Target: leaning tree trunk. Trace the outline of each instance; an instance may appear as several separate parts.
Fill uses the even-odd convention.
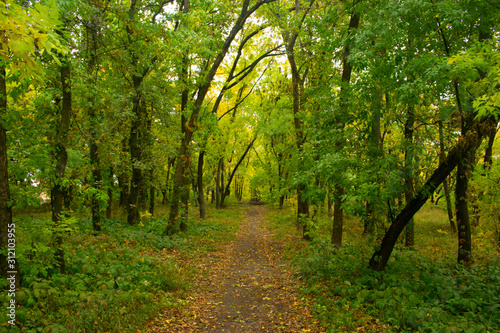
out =
[[[256,140],[256,136],[247,147],[245,151],[233,169],[233,170],[229,178],[224,191],[222,191],[221,195],[220,206],[223,207],[225,198],[229,195],[230,191],[230,186],[233,178],[239,166],[240,166],[248,152],[251,148]]]
[[[15,286],[18,290],[21,285],[21,277],[16,256],[10,256],[11,252],[10,249],[15,249],[13,241],[8,240],[16,238],[9,238],[9,234],[15,234],[16,229],[12,219],[11,201],[9,185],[7,143],[7,131],[4,127],[4,120],[7,113],[7,100],[6,71],[3,62],[0,66],[0,155],[0,250],[0,263],[1,275],[5,278],[10,278],[14,277]]]
[[[483,134],[492,125],[494,121],[490,119],[487,119],[476,122],[467,134],[462,136],[457,145],[450,150],[445,160],[441,162],[438,167],[424,185],[420,191],[415,194],[413,198],[403,209],[394,220],[382,239],[381,245],[379,250],[375,251],[369,262],[369,266],[373,269],[379,271],[383,270],[386,266],[395,245],[401,233],[414,215],[425,203],[438,186],[442,183],[461,161],[464,152],[474,150],[480,145]]]

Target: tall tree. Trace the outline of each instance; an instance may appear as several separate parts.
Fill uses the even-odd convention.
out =
[[[353,34],[358,28],[360,20],[360,16],[357,10],[356,6],[360,0],[355,0],[354,2],[348,29],[348,38],[345,44],[342,62],[342,66],[341,89],[339,99],[339,111],[336,116],[335,123],[341,133],[345,125],[345,121],[342,116],[349,104],[349,88],[352,70],[352,66],[349,58],[351,51]],[[344,211],[342,207],[344,192],[344,188],[342,184],[335,184],[334,201],[333,228],[331,241],[335,246],[340,247],[342,243]],[[335,149],[339,150],[342,149],[344,142],[343,138],[338,138]]]
[[[175,230],[175,226],[179,216],[180,201],[189,183],[187,179],[189,167],[189,149],[200,111],[206,96],[219,67],[224,59],[233,41],[244,25],[247,19],[260,7],[265,4],[276,1],[274,0],[260,0],[250,8],[250,0],[244,0],[242,4],[241,11],[227,36],[224,40],[219,50],[215,51],[217,55],[208,70],[202,72],[198,80],[198,85],[197,96],[193,104],[191,114],[187,123],[186,130],[183,136],[178,155],[173,182],[173,190],[168,221],[166,228],[167,234],[172,234]]]

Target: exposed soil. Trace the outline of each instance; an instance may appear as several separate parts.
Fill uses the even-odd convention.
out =
[[[242,221],[240,230],[236,240],[232,242],[222,251],[200,259],[208,269],[206,276],[200,279],[194,293],[188,298],[191,302],[188,306],[173,310],[167,310],[152,322],[156,326],[149,328],[149,332],[302,332],[319,332],[309,311],[306,299],[301,299],[297,292],[298,281],[293,277],[290,268],[281,256],[283,245],[281,241],[272,237],[266,226],[266,206],[247,206],[246,218]]]

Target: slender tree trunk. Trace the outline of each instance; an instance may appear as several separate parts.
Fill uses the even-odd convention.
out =
[[[458,247],[459,247],[457,259],[458,263],[463,263],[467,264],[471,263],[473,259],[472,254],[472,241],[470,219],[468,207],[468,181],[475,162],[475,153],[476,147],[470,147],[470,148],[461,152],[460,161],[457,168],[457,175],[455,193],[455,210],[458,234]],[[469,130],[470,124],[472,121],[472,115],[468,114],[462,116],[462,136],[466,135]]]
[[[256,136],[247,147],[245,151],[233,169],[232,173],[231,174],[225,187],[225,189],[221,194],[220,206],[223,207],[225,198],[229,195],[230,191],[230,186],[233,178],[239,166],[240,166],[248,152],[253,145],[256,140]]]
[[[452,204],[450,191],[448,183],[448,177],[443,182],[443,187],[445,196],[447,211],[450,227],[453,233],[457,233],[457,229],[454,220]],[[445,157],[444,134],[443,136],[443,125],[441,120],[439,120],[439,133],[440,151],[439,160],[441,164],[444,161]]]
[[[485,152],[483,160],[485,165],[485,167],[489,168],[491,166],[492,162],[492,157],[493,147],[497,130],[497,126],[493,126],[488,134],[488,143]]]
[[[175,164],[175,158],[169,158],[168,163],[167,172],[167,176],[165,184],[165,189],[163,192],[163,204],[166,205],[168,201],[168,197],[170,196],[170,177],[172,166],[176,165]]]
[[[140,164],[142,160],[142,150],[139,141],[139,129],[141,122],[140,100],[139,93],[135,92],[138,94],[134,98],[134,117],[132,123],[129,142],[130,150],[130,162],[132,166],[132,177],[130,187],[128,206],[128,213],[127,218],[129,225],[133,225],[137,224],[140,218],[139,213],[139,199],[140,189],[143,177],[142,172],[142,168]],[[138,89],[140,83],[136,82],[135,84]]]
[[[216,209],[220,209],[221,207],[220,200],[221,202],[221,176],[223,165],[223,159],[222,157],[219,159],[217,171],[216,180],[215,197]]]
[[[54,242],[56,249],[56,259],[61,273],[65,275],[65,267],[64,250],[62,246],[63,242],[63,233],[59,229],[63,212],[64,197],[62,185],[68,158],[66,147],[72,111],[71,78],[71,71],[69,61],[65,60],[60,70],[62,91],[62,97],[61,115],[59,125],[56,136],[55,145],[55,159],[56,163],[55,170],[55,181],[51,193],[52,216],[52,220],[54,224]]]
[[[126,166],[123,160],[121,167],[118,173],[118,180],[120,191],[119,206],[125,209],[128,207],[129,195],[129,188],[130,184],[129,177]],[[129,149],[127,144],[128,140],[124,139],[122,141],[122,151],[125,155],[129,153]]]
[[[298,154],[302,154],[302,147],[305,142],[305,133],[304,133],[302,120],[300,115],[302,98],[300,88],[302,80],[295,58],[295,45],[299,32],[299,28],[291,33],[287,30],[284,34],[284,38],[287,58],[290,66],[292,78],[292,91],[294,123],[296,138],[296,143]],[[297,223],[301,224],[303,231],[303,238],[309,241],[310,237],[308,231],[309,204],[303,197],[303,193],[306,189],[306,184],[300,183],[297,187]],[[295,0],[295,16],[298,18],[300,14],[300,4],[298,0]],[[315,0],[311,0],[309,6],[302,17],[301,22],[303,22],[314,1]]]
[[[333,245],[337,247],[341,247],[343,236],[343,220],[344,222],[343,214],[343,210],[341,206],[342,201],[342,197],[344,194],[344,187],[339,185],[335,185],[335,191],[333,195],[334,200],[333,223],[333,228],[331,241]]]
[[[407,112],[407,117],[404,129],[405,141],[405,188],[404,192],[406,203],[409,203],[412,199],[414,194],[413,177],[414,173],[413,168],[413,154],[414,156],[413,138],[415,118],[414,105],[409,105]],[[412,217],[410,221],[407,225],[406,228],[405,246],[409,247],[414,246],[414,220]]]
[[[200,219],[202,220],[206,220],[206,207],[204,195],[203,182],[203,172],[204,158],[205,152],[203,149],[199,154],[198,160],[197,177],[198,197],[199,207]]]
[[[113,192],[113,171],[114,170],[110,169],[110,176],[108,187],[107,189],[108,199],[106,211],[106,219],[110,220],[112,216],[112,212]]]
[[[150,187],[150,193],[149,200],[150,198],[149,207],[149,212],[153,217],[155,210],[155,187],[152,183]],[[151,171],[151,175],[153,172],[154,171]],[[151,176],[152,178],[152,175]]]
[[[96,70],[97,64],[97,30],[98,28],[95,23],[97,20],[93,15],[86,25],[87,36],[89,41],[87,50],[90,55],[87,71],[91,93],[86,97],[89,101],[89,106],[87,110],[88,121],[89,142],[89,149],[91,173],[90,183],[90,187],[94,189],[91,196],[91,208],[92,224],[94,232],[101,232],[101,211],[98,198],[96,191],[102,191],[102,176],[99,158],[98,148],[97,144],[99,135],[97,130],[98,128],[97,110],[95,105],[96,97],[92,90],[97,84],[97,74]]]
[[[12,256],[11,250],[15,250],[15,244],[11,239],[15,241],[15,237],[9,237],[10,234],[15,234],[16,229],[12,219],[11,200],[9,185],[8,164],[7,130],[5,129],[3,120],[6,119],[7,109],[7,98],[6,75],[6,70],[3,63],[0,63],[0,250],[0,265],[1,273],[4,278],[14,279],[14,284],[17,291],[21,286],[21,277],[16,256]]]
[[[340,94],[340,109],[345,110],[347,109],[349,94],[349,89],[352,67],[348,59],[352,42],[350,38],[356,29],[358,29],[360,18],[359,14],[354,9],[350,19],[348,30],[348,40],[345,46],[344,51],[342,76],[341,80],[342,84]],[[341,184],[335,185],[334,204],[335,204],[334,209],[333,228],[332,235],[332,244],[338,247],[341,247],[344,220],[343,222],[343,210],[342,205],[343,201],[342,197],[345,191]],[[335,121],[342,131],[345,126],[340,114]],[[338,152],[342,149],[344,142],[343,143],[344,138],[339,138],[335,146]],[[355,5],[360,1],[355,1]]]
[[[102,176],[100,166],[97,143],[96,142],[96,137],[95,126],[91,126],[94,128],[90,130],[89,150],[91,169],[91,182],[90,186],[98,191],[102,190]],[[95,232],[101,232],[101,213],[97,193],[93,192],[91,196],[91,205],[92,225]],[[95,122],[95,110],[89,109],[90,122],[92,123]]]
[[[377,88],[374,95],[374,99],[372,103],[373,113],[373,118],[371,126],[371,131],[373,142],[373,148],[371,149],[369,154],[371,161],[376,164],[376,160],[382,155],[381,138],[380,122],[381,118],[381,112],[383,95],[382,94],[380,88]],[[376,220],[376,216],[374,210],[374,203],[368,200],[365,207],[365,217],[363,235],[373,235],[375,232]],[[377,183],[379,180],[377,175],[377,177]]]

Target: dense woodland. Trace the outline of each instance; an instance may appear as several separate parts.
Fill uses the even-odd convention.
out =
[[[446,259],[448,276],[473,275],[470,270],[492,279],[484,282],[484,290],[498,286],[500,233],[500,150],[496,139],[500,112],[500,2],[493,0],[391,0],[387,1],[255,0],[67,0],[63,1],[0,1],[0,247],[7,248],[11,225],[15,225],[16,255],[12,262],[5,249],[0,255],[0,265],[5,278],[11,262],[15,263],[18,308],[17,326],[1,328],[34,332],[79,331],[126,331],[130,328],[96,328],[91,321],[69,330],[53,308],[72,307],[84,300],[105,301],[85,293],[85,278],[102,279],[102,292],[119,289],[122,304],[147,303],[155,294],[146,289],[125,288],[118,268],[93,268],[107,249],[82,251],[81,244],[107,244],[110,227],[117,243],[145,240],[157,250],[187,246],[184,242],[212,227],[215,219],[239,202],[265,203],[284,213],[289,229],[299,229],[304,242],[317,249],[302,253],[302,276],[317,276],[311,283],[323,284],[337,271],[303,268],[315,260],[347,261],[359,256],[359,271],[342,270],[354,275],[375,277],[370,286],[390,274],[392,252],[429,246],[415,242],[420,231],[413,217],[423,207],[442,207],[441,231],[455,239]],[[499,293],[484,295],[469,310],[476,315],[467,318],[465,309],[457,310],[458,324],[442,327],[445,332],[499,330]],[[154,273],[159,289],[178,288],[176,263],[160,263],[151,259],[150,268],[164,267],[166,271]],[[424,318],[397,319],[384,318],[396,330],[439,330],[441,326],[423,326]],[[354,301],[370,302],[363,289],[354,291]],[[347,224],[360,230],[357,237],[346,240]],[[133,254],[121,252],[122,259],[136,261]],[[146,320],[156,308],[133,321]],[[456,283],[458,288],[468,284],[465,279]],[[426,262],[417,255],[412,262]],[[425,268],[441,267],[431,262]],[[332,282],[330,290],[340,293]],[[168,306],[169,299],[157,306]],[[106,322],[102,316],[94,322]]]

